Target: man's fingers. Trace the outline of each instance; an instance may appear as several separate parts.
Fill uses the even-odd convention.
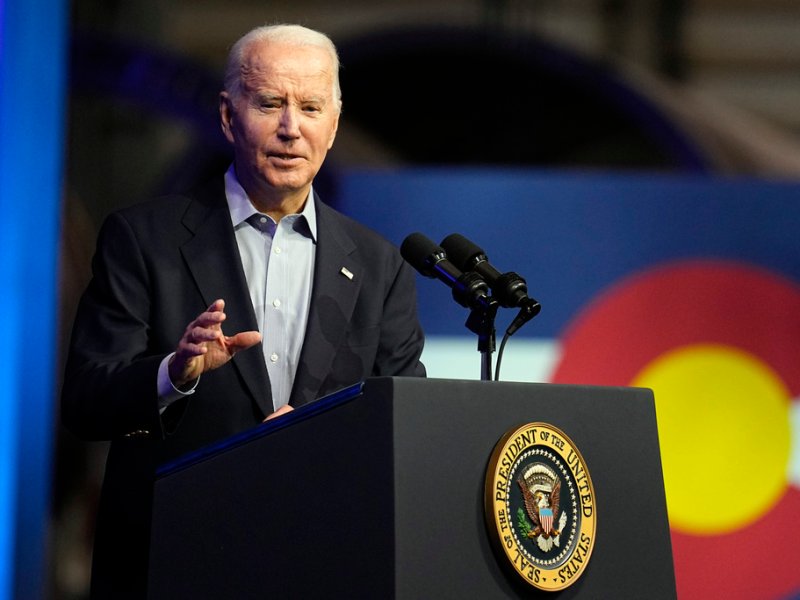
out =
[[[225,339],[226,346],[228,347],[231,354],[251,347],[261,342],[261,334],[257,331],[248,331],[244,332],[241,332],[233,336],[227,337]]]
[[[281,416],[293,410],[293,407],[287,404],[287,405],[282,406],[274,412],[267,416],[263,421],[267,421]]]
[[[226,315],[224,312],[224,301],[220,299],[214,302],[202,313],[195,318],[187,327],[187,331],[196,327],[211,328],[219,329],[222,322],[226,319]]]
[[[220,329],[208,329],[210,328],[195,326],[187,332],[186,341],[189,343],[199,343],[216,340],[222,335]]]
[[[196,343],[186,342],[180,346],[176,354],[177,355],[183,357],[187,360],[191,357],[201,355],[207,353],[207,348],[205,344],[200,344]]]
[[[221,324],[226,318],[226,314],[221,311],[214,311],[212,312],[205,312],[198,316],[190,325],[190,327],[196,326],[209,328],[213,327],[219,329]]]

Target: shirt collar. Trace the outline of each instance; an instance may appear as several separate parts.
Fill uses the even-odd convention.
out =
[[[233,163],[225,174],[225,192],[233,226],[237,228],[251,216],[259,213],[250,201],[245,191],[238,180]],[[313,189],[312,188],[302,210],[295,219],[300,220],[305,219],[312,240],[316,243],[317,235],[317,223]],[[292,214],[284,218],[292,217]],[[297,222],[293,225],[297,227]]]

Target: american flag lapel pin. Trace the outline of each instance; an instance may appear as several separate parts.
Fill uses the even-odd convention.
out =
[[[342,267],[340,271],[341,275],[342,274],[350,280],[352,280],[354,276],[352,272],[345,267]]]

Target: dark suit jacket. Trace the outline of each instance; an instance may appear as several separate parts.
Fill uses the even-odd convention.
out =
[[[93,277],[80,304],[73,329],[62,397],[62,418],[69,429],[86,440],[111,440],[97,525],[93,572],[93,597],[141,597],[144,592],[154,469],[162,462],[258,424],[272,411],[271,389],[262,353],[258,346],[239,353],[230,364],[202,375],[195,394],[170,406],[160,417],[157,408],[156,377],[160,360],[174,350],[187,324],[220,297],[226,301],[225,333],[258,329],[220,178],[195,193],[162,198],[111,214],[102,227],[93,264]],[[317,201],[318,233],[314,279],[307,330],[290,402],[295,407],[373,375],[424,376],[425,370],[419,360],[424,339],[416,314],[416,297],[413,273],[394,247],[373,232]],[[353,274],[352,280],[341,272],[343,266]]]

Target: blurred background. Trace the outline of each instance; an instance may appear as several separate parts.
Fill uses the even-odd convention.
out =
[[[217,94],[228,46],[249,29],[262,23],[295,22],[329,33],[341,52],[344,111],[336,143],[315,185],[325,200],[375,227],[396,243],[416,229],[438,239],[457,230],[485,246],[495,264],[521,272],[545,309],[508,347],[502,379],[649,386],[655,388],[680,597],[800,598],[797,516],[800,429],[797,405],[800,355],[800,248],[795,240],[800,202],[800,7],[796,0],[375,0],[326,1],[73,0],[70,10],[63,214],[60,259],[60,364],[78,297],[88,281],[96,230],[109,211],[160,193],[183,188],[227,165],[230,158],[217,124]],[[54,462],[44,590],[47,598],[87,598],[94,510],[105,460],[105,445],[81,443],[60,427],[54,398]],[[432,376],[479,378],[478,358],[459,311],[438,283],[420,282],[420,306],[428,340],[425,361]],[[699,382],[712,382],[698,397]],[[688,451],[689,439],[704,443]]]

